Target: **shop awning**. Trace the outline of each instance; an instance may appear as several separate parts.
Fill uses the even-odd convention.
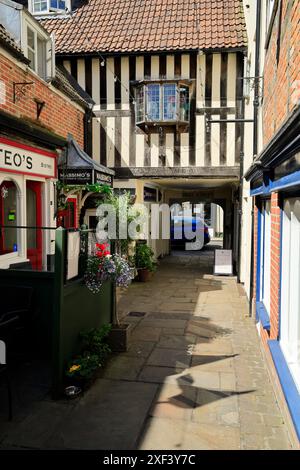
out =
[[[66,153],[60,157],[58,164],[58,177],[65,185],[79,185],[94,184],[98,183],[112,186],[114,171],[98,163],[91,158],[82,150],[73,137],[69,135],[67,140],[68,144]]]

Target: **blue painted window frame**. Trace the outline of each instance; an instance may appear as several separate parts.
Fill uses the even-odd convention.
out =
[[[269,340],[268,344],[272,357],[276,370],[289,410],[299,441],[300,439],[300,395],[297,388],[287,364],[279,343],[277,340]]]
[[[260,322],[264,330],[270,331],[270,319],[269,314],[266,309],[261,299],[263,298],[264,290],[264,279],[261,280],[261,276],[264,270],[264,251],[265,235],[264,237],[265,229],[265,218],[262,211],[266,199],[264,198],[260,200],[258,208],[257,231],[257,255],[256,278],[256,321],[260,321]],[[263,235],[263,245],[262,247],[261,238]]]

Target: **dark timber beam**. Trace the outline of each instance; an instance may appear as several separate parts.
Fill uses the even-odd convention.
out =
[[[198,178],[200,177],[210,179],[230,178],[238,180],[240,171],[239,166],[232,166],[230,167],[224,166],[218,167],[129,167],[123,168],[121,167],[115,168],[115,178],[125,179],[132,178],[159,178],[163,177],[186,178]]]

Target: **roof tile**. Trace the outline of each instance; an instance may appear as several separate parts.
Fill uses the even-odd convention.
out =
[[[47,31],[55,33],[56,49],[57,53],[71,53],[100,52],[115,53],[123,51],[133,52],[141,50],[148,52],[153,52],[161,50],[181,50],[240,47],[245,47],[247,43],[246,29],[243,8],[241,0],[111,0],[88,0],[68,17],[43,18],[40,20]]]

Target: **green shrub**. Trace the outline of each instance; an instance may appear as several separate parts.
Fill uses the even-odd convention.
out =
[[[80,333],[80,337],[83,345],[83,353],[75,357],[68,365],[66,375],[69,378],[77,379],[86,381],[92,378],[96,370],[104,364],[105,360],[111,351],[111,350],[107,343],[107,337],[111,329],[111,325],[104,325],[99,328],[94,328]]]
[[[107,343],[107,338],[111,329],[111,325],[104,325],[98,329],[94,328],[87,331],[81,332],[80,336],[82,340],[83,345],[83,349],[91,354],[94,354],[98,356],[101,363],[107,357],[111,350]]]
[[[156,265],[153,251],[152,250],[147,244],[143,243],[139,243],[136,245],[135,264],[136,268],[139,269],[147,269],[150,271],[155,271],[156,269]]]
[[[93,355],[85,354],[78,357],[72,361],[69,365],[66,373],[67,377],[72,378],[87,380],[91,379],[93,375],[97,368],[101,366],[98,355]]]

